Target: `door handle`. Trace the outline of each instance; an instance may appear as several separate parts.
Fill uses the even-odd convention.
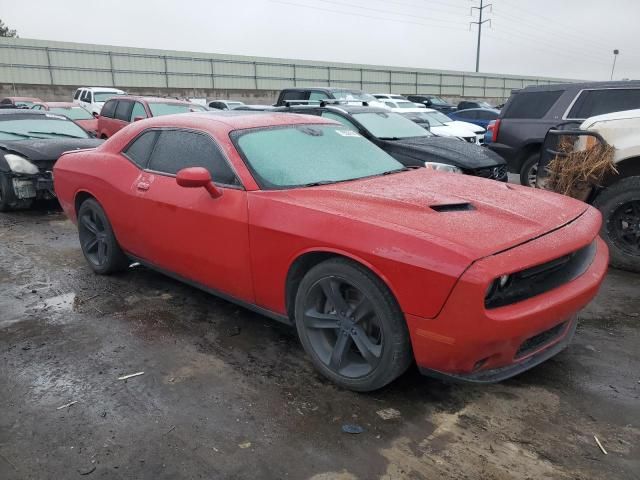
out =
[[[150,184],[146,182],[139,182],[137,185],[137,189],[143,191],[145,191],[149,190],[150,186]]]

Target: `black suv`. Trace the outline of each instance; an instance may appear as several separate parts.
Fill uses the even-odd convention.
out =
[[[438,96],[432,95],[408,95],[407,99],[412,102],[425,105],[427,108],[431,108],[439,111],[443,113],[449,113],[456,110],[456,107],[445,100]]]
[[[592,116],[613,112],[640,108],[640,81],[613,81],[546,85],[524,88],[513,93],[501,111],[493,131],[493,141],[488,147],[498,153],[507,161],[509,171],[520,174],[520,181],[523,185],[534,186],[536,180],[538,163],[545,136],[550,129],[565,124],[573,124],[577,126],[586,119]]]
[[[386,109],[360,105],[332,104],[323,102],[319,105],[294,105],[270,110],[284,112],[316,115],[335,120],[350,128],[374,143],[404,165],[410,167],[427,167],[431,169],[462,173],[502,181],[507,181],[506,165],[500,156],[483,147],[456,139],[444,137],[436,137],[427,130],[407,118]]]
[[[343,88],[313,87],[307,88],[288,88],[281,91],[275,106],[284,106],[287,102],[291,103],[298,102],[302,103],[313,102],[318,102],[331,99],[349,102],[368,102],[378,106],[380,103],[374,96],[360,90]]]

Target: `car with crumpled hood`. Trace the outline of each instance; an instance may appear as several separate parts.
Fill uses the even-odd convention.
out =
[[[0,110],[0,212],[20,208],[29,208],[36,199],[55,199],[52,174],[53,165],[64,152],[95,147],[101,144],[103,140],[93,139],[89,133],[65,116],[43,111],[15,109],[11,110]]]

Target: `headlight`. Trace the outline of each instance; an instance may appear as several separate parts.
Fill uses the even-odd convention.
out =
[[[33,164],[23,157],[18,155],[12,154],[5,154],[4,156],[11,170],[16,173],[29,174],[37,174],[39,171],[37,166]]]
[[[425,162],[424,166],[428,169],[439,171],[443,171],[453,173],[462,173],[462,170],[456,166],[442,163],[432,162]]]

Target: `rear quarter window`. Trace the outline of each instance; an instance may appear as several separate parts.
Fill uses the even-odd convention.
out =
[[[510,101],[508,107],[501,118],[508,119],[536,119],[543,118],[546,114],[559,98],[563,94],[564,90],[556,90],[552,91],[526,92],[517,93]]]
[[[615,112],[640,108],[640,89],[618,89],[588,90],[582,91],[579,95],[566,118],[585,119],[593,116]]]
[[[104,117],[111,118],[113,118],[115,113],[116,105],[117,101],[113,100],[105,103],[101,110],[100,115]]]

